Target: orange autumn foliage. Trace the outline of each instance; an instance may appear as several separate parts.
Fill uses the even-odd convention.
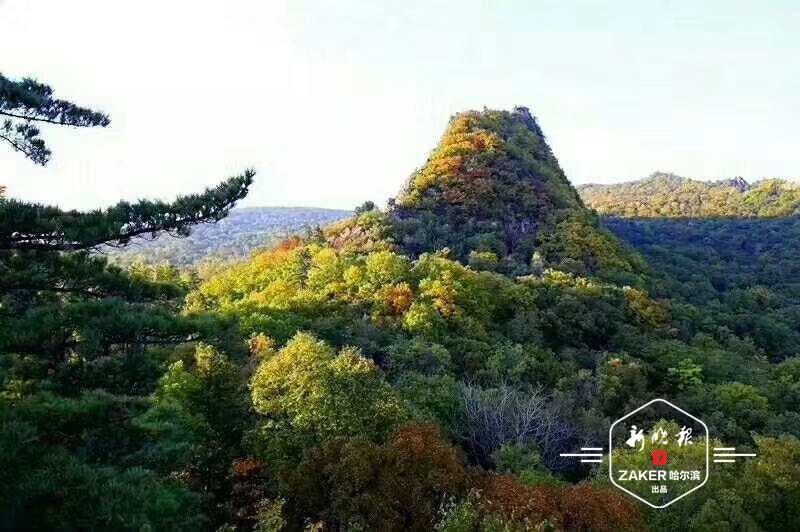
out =
[[[643,517],[635,503],[630,499],[616,492],[594,488],[588,484],[578,484],[564,489],[560,501],[564,527],[567,530],[590,530],[600,532],[629,531],[640,531],[646,529]]]
[[[410,308],[414,295],[412,290],[408,283],[400,283],[400,284],[392,286],[390,288],[387,295],[388,300],[394,314],[395,315],[401,315]]]
[[[304,243],[302,238],[298,236],[291,236],[281,241],[275,248],[282,251],[290,251],[300,246]]]
[[[480,488],[476,500],[479,510],[488,515],[499,516],[510,523],[518,525],[524,524],[533,526],[546,521],[559,530],[604,532],[629,531],[637,531],[645,529],[643,517],[633,502],[616,493],[595,488],[587,484],[572,485],[567,487],[546,485],[532,486],[521,484],[514,475],[480,474],[476,484]]]
[[[558,516],[558,499],[556,489],[550,486],[528,486],[521,484],[516,476],[503,474],[484,473],[479,476],[476,483],[479,491],[478,504],[480,509],[485,513],[502,516],[506,520],[518,523],[525,522],[536,524],[549,519],[552,523],[554,516]]]
[[[413,424],[400,428],[386,444],[381,446],[359,439],[338,439],[311,450],[297,470],[287,476],[287,482],[293,495],[287,505],[290,521],[299,524],[309,519],[326,529],[430,530],[436,521],[441,504],[449,497],[462,495],[466,492],[468,478],[463,460],[458,451],[442,438],[439,428],[434,425]]]

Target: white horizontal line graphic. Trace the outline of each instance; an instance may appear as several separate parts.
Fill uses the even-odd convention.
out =
[[[560,456],[567,457],[601,457],[604,455],[601,453],[561,453]]]
[[[581,451],[602,451],[603,449],[604,448],[586,447],[581,447]]]
[[[738,456],[749,457],[753,457],[757,455],[754,453],[716,453],[715,452],[714,457],[734,457]]]
[[[732,463],[736,461],[732,459],[731,459],[714,459],[713,461],[716,463]]]
[[[602,460],[590,459],[584,459],[586,460],[581,460],[581,463],[600,463],[604,462]]]
[[[717,447],[713,448],[714,451],[735,451],[735,448],[715,448]]]

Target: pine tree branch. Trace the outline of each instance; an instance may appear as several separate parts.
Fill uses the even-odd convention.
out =
[[[33,79],[12,80],[0,74],[0,117],[5,117],[0,128],[6,135],[13,134],[17,137],[13,142],[7,135],[2,138],[7,141],[17,150],[37,164],[44,165],[48,162],[50,153],[35,124],[37,122],[62,126],[85,127],[107,127],[110,123],[109,117],[103,113],[79,106],[68,101],[54,98],[52,88]]]
[[[132,239],[145,235],[155,237],[158,233],[166,232],[181,236],[187,236],[191,226],[200,223],[212,223],[224,218],[237,201],[245,197],[256,173],[248,169],[244,174],[230,179],[213,188],[208,189],[202,194],[180,197],[172,203],[144,201],[133,204],[122,202],[104,211],[98,210],[84,213],[76,211],[63,211],[59,208],[25,203],[15,200],[7,200],[0,204],[0,250],[34,250],[71,251],[91,249],[104,244],[123,246],[129,244]]]
[[[4,111],[0,111],[0,115],[23,120],[30,121],[40,122],[64,126],[81,127],[95,127],[97,124],[83,123],[71,123],[62,119],[58,120],[35,116],[30,116],[19,114],[11,113]]]
[[[32,158],[33,156],[32,152],[27,151],[21,146],[9,137],[3,134],[0,134],[0,139],[4,140],[10,144],[15,150],[20,152],[24,154],[27,158]]]
[[[10,143],[15,150],[19,151],[35,163],[43,166],[48,162],[51,152],[46,146],[44,142],[39,136],[40,132],[38,128],[30,122],[15,122],[6,118],[0,126],[0,137]]]

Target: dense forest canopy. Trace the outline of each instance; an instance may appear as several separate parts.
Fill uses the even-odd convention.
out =
[[[800,214],[800,183],[777,179],[766,179],[750,184],[740,177],[712,182],[694,180],[668,173],[657,172],[644,180],[608,185],[581,185],[578,190],[585,203],[602,215],[639,218],[741,218],[794,216]]]
[[[122,245],[130,240],[113,222],[85,232],[63,230],[36,249],[17,240],[16,217],[0,218],[10,247],[0,254],[0,525],[5,528],[207,530],[775,530],[800,520],[800,378],[795,239],[778,246],[782,231],[796,231],[796,225],[770,226],[768,239],[757,249],[726,250],[732,235],[712,226],[650,227],[603,219],[586,207],[562,171],[537,122],[526,108],[470,111],[454,116],[437,147],[384,211],[368,201],[346,220],[287,239],[246,259],[202,274],[168,265],[119,267],[63,243],[91,247],[98,239]],[[610,422],[654,397],[668,398],[703,416],[718,443],[758,452],[759,460],[716,471],[710,485],[666,510],[652,512],[609,484],[605,469],[559,459],[559,453],[606,440]],[[146,230],[184,232],[190,222],[220,219],[247,188],[253,175],[244,174],[241,189],[218,188],[185,204],[209,201],[200,220],[182,217],[182,203],[151,205],[172,227],[149,222]],[[110,221],[133,211],[82,214],[38,209],[51,218],[24,222],[26,227],[62,227],[51,220]],[[704,238],[721,238],[724,244],[697,249]],[[736,263],[756,256],[761,267]],[[2,199],[0,210],[21,207]],[[784,265],[772,270],[771,257]]]
[[[639,219],[610,218],[603,221],[612,232],[644,254],[653,269],[648,291],[655,297],[690,303],[738,335],[753,342],[775,360],[795,356],[800,350],[800,245],[800,217],[768,219]]]

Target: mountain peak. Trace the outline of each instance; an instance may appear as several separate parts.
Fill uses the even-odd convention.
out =
[[[465,111],[452,117],[444,134],[424,165],[413,173],[396,199],[390,202],[390,215],[394,222],[398,244],[412,256],[448,248],[455,257],[465,262],[477,254],[483,256],[492,255],[498,258],[501,271],[528,272],[532,254],[546,244],[551,248],[551,258],[563,259],[564,239],[552,237],[570,221],[570,231],[581,232],[581,237],[601,232],[561,168],[534,116],[527,107],[516,107],[510,111],[499,110]],[[615,238],[604,233],[601,238]]]
[[[516,107],[511,111],[484,110],[462,112],[453,116],[438,146],[434,149],[425,165],[414,173],[397,199],[397,204],[409,208],[418,208],[429,199],[479,208],[486,205],[470,205],[469,199],[489,200],[487,186],[495,190],[505,185],[517,185],[549,194],[554,203],[564,207],[581,206],[579,197],[569,183],[552,152],[538,123],[527,107]]]
[[[436,242],[421,242],[410,246],[411,253],[429,251],[441,240],[444,246],[464,252],[486,246],[505,255],[519,251],[521,246],[532,250],[532,241],[542,224],[562,209],[582,209],[582,203],[558,164],[534,116],[524,107],[517,107],[510,111],[484,110],[458,113],[451,120],[439,144],[432,152],[425,165],[413,174],[391,207],[397,219],[436,224],[442,231]],[[491,241],[480,244],[481,234]]]

